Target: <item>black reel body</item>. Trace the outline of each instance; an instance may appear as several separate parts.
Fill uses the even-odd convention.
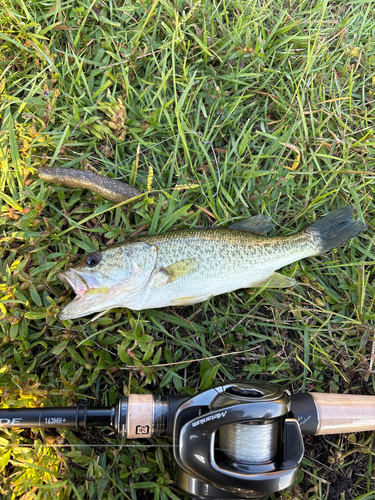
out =
[[[290,411],[290,393],[277,385],[256,381],[228,383],[220,387],[208,390],[193,397],[181,405],[176,412],[173,432],[174,454],[177,465],[177,484],[194,498],[199,499],[215,498],[226,499],[257,499],[266,498],[269,494],[286,488],[294,483],[304,451],[302,435],[297,421]]]

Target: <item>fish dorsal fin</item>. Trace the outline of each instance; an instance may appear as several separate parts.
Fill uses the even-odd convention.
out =
[[[243,220],[234,224],[229,226],[230,229],[246,230],[257,234],[264,235],[274,228],[274,224],[269,216],[261,214]]]
[[[262,287],[266,285],[267,285],[267,288],[282,288],[294,286],[297,283],[294,279],[275,272],[270,276],[256,283],[251,285],[251,287]]]

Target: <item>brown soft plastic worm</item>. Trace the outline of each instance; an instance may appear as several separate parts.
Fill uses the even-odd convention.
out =
[[[42,180],[56,184],[87,189],[110,201],[119,203],[141,194],[137,189],[121,181],[116,180],[109,177],[99,175],[89,171],[67,168],[52,167],[50,168],[39,168],[39,176]]]

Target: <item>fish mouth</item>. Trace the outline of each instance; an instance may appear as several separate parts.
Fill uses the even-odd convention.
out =
[[[71,269],[57,275],[58,279],[65,283],[69,285],[77,295],[81,295],[86,292],[90,288],[87,282],[81,273],[75,270]]]
[[[100,287],[100,284],[94,276],[78,271],[75,269],[68,269],[68,270],[58,274],[57,277],[63,282],[69,285],[77,295],[69,304],[62,308],[57,316],[57,318],[61,321],[78,318],[90,313],[88,310],[95,309],[91,312],[95,312],[97,309],[96,303],[100,300],[100,295],[108,291],[108,287]]]

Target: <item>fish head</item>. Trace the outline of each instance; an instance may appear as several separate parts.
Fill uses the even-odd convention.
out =
[[[116,307],[130,307],[135,298],[143,291],[149,279],[156,260],[156,249],[151,245],[146,245],[142,252],[136,252],[130,247],[116,247],[92,253],[86,256],[80,264],[57,275],[59,279],[72,287],[77,296],[67,305],[62,308],[58,315],[60,321],[82,317],[95,312],[99,312]]]

